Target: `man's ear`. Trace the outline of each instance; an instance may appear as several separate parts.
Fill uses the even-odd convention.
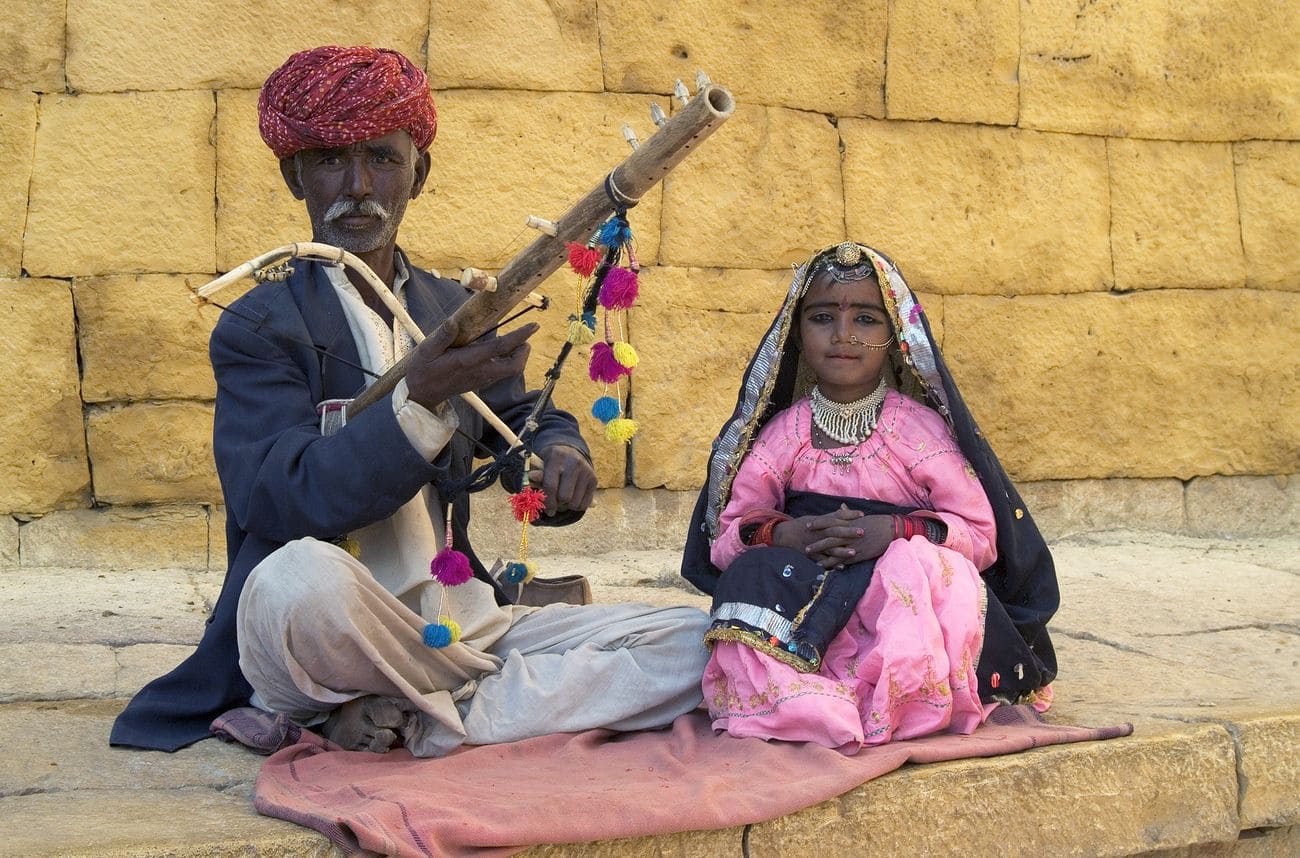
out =
[[[415,165],[415,172],[412,185],[411,194],[411,199],[414,199],[420,195],[431,169],[431,158],[427,150],[418,154]]]
[[[280,159],[279,164],[281,175],[292,194],[297,200],[305,200],[305,192],[302,185],[297,157],[295,155]]]

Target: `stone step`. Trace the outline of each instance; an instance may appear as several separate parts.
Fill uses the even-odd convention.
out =
[[[911,855],[1159,855],[1171,858],[1300,856],[1300,539],[1214,540],[1116,532],[1055,542],[1063,605],[1052,625],[1061,665],[1053,721],[1076,724],[1135,723],[1135,734],[1125,739],[1039,749],[1011,756],[903,768],[812,808],[751,826],[525,850],[528,856]],[[314,832],[254,813],[251,797],[261,757],[212,740],[171,755],[107,747],[112,719],[139,685],[173,665],[194,645],[221,581],[218,573],[172,569],[90,570],[0,567],[0,856],[322,856],[343,854]],[[707,600],[680,585],[671,550],[545,556],[544,575],[578,571],[591,577],[597,600],[703,605]],[[790,788],[776,772],[765,788]]]

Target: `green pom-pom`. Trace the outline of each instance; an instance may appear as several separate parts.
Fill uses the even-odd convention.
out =
[[[567,341],[575,345],[587,345],[594,342],[596,335],[594,325],[588,326],[585,321],[571,317],[568,330]]]

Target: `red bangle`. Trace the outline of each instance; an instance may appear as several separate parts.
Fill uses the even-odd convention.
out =
[[[750,546],[771,545],[775,526],[784,521],[790,520],[790,516],[778,511],[770,509],[755,509],[744,513],[739,520],[741,539],[742,543]],[[747,528],[752,528],[748,540],[744,536]]]

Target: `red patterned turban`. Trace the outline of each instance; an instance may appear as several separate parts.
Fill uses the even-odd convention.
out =
[[[341,147],[406,129],[418,150],[426,150],[436,135],[437,116],[425,73],[396,51],[362,46],[351,47],[325,46],[294,54],[264,82],[258,101],[260,135],[278,158],[284,158],[306,149]]]

